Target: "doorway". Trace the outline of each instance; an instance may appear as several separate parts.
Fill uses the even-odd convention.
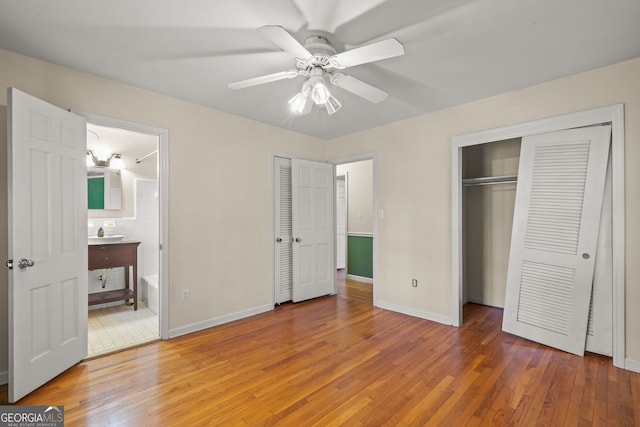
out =
[[[159,339],[158,273],[159,259],[159,240],[158,169],[157,164],[158,136],[119,128],[98,125],[88,122],[87,126],[88,214],[88,236],[97,238],[90,239],[89,259],[95,248],[92,244],[102,239],[118,240],[104,247],[121,250],[131,247],[129,253],[136,252],[136,266],[133,278],[126,266],[94,269],[90,261],[88,279],[89,306],[88,321],[88,358],[99,356]],[[120,300],[102,303],[104,295],[120,296]],[[123,296],[116,293],[132,290]],[[101,164],[110,158],[107,166]]]
[[[133,299],[89,306],[88,357],[94,357],[168,337],[168,137],[168,130],[111,118],[88,114],[82,114],[87,120],[87,148],[97,147],[112,153],[121,154],[122,167],[120,175],[122,185],[120,209],[88,209],[88,236],[97,235],[99,230],[106,236],[112,235],[123,236],[122,241],[140,242],[137,248],[137,310],[133,305]],[[125,288],[125,269],[121,267],[89,271],[88,286],[89,294]],[[89,156],[86,165],[92,166]],[[133,282],[133,273],[128,273]]]
[[[625,345],[624,340],[625,321],[624,308],[624,175],[624,106],[620,104],[514,125],[460,136],[452,138],[452,309],[452,324],[459,327],[462,323],[462,307],[464,303],[463,280],[463,224],[462,197],[463,191],[462,156],[463,148],[488,143],[494,141],[500,141],[574,128],[610,123],[612,131],[611,147],[612,159],[611,165],[613,232],[612,240],[613,246],[613,365],[624,368]]]
[[[371,302],[375,301],[374,273],[375,269],[375,231],[376,227],[375,182],[375,158],[372,154],[351,158],[338,160],[333,162],[336,166],[336,275],[339,284],[347,280],[352,281],[360,286],[369,286],[374,297]]]

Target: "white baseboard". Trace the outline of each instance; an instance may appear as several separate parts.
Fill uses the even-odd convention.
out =
[[[8,384],[8,371],[3,371],[1,372],[0,373],[0,385]]]
[[[270,311],[274,309],[273,305],[268,304],[237,312],[222,316],[217,317],[201,322],[194,323],[170,330],[169,333],[169,338],[173,338],[205,329],[227,323],[244,318]]]
[[[626,358],[625,363],[625,369],[631,371],[635,372],[640,373],[640,361]]]
[[[401,306],[386,302],[382,301],[376,301],[374,305],[381,308],[424,319],[447,325],[452,325],[453,323],[450,317],[438,314],[412,308],[408,307]]]
[[[360,276],[349,274],[347,274],[347,278],[351,279],[352,280],[368,283],[373,283],[373,278],[371,278]]]

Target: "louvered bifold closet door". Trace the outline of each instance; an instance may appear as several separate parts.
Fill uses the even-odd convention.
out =
[[[275,251],[275,278],[276,288],[275,303],[281,303],[292,300],[293,274],[292,243],[292,205],[291,174],[291,160],[282,158],[275,157],[275,174],[274,178],[275,198],[275,228],[276,232]]]
[[[523,138],[520,159],[503,321],[503,330],[537,342],[580,355],[584,354],[595,259],[609,149],[610,126],[592,127],[531,136]]]

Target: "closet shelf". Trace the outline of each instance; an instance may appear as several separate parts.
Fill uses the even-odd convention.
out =
[[[462,182],[463,187],[485,185],[501,184],[510,183],[517,183],[517,176],[513,175],[508,176],[504,176],[484,177],[463,179]]]

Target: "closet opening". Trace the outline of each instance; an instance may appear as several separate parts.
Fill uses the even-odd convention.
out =
[[[504,308],[507,272],[512,229],[521,138],[506,140],[471,146],[462,148],[462,165],[463,259],[463,301],[495,307]]]

